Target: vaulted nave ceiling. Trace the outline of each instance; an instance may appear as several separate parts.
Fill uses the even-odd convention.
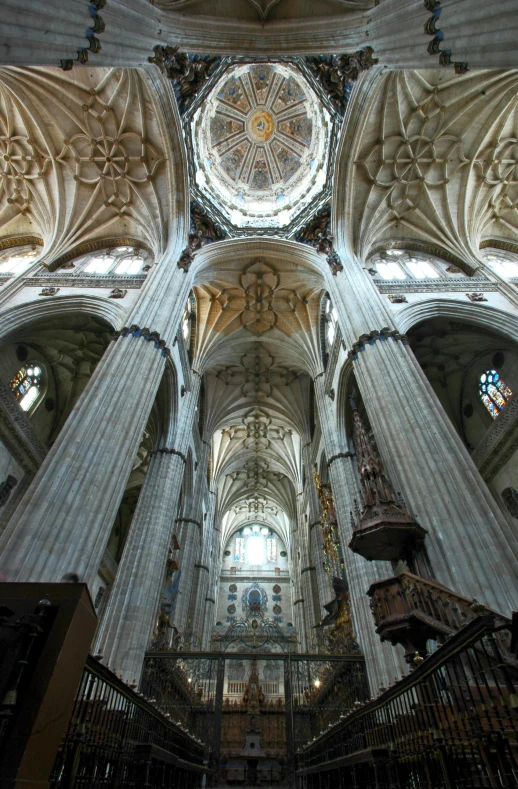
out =
[[[224,528],[224,542],[236,528],[247,522],[257,521],[270,525],[289,543],[289,521],[295,517],[297,493],[301,484],[301,452],[304,436],[309,435],[308,417],[312,378],[321,371],[320,320],[323,280],[321,275],[296,261],[269,255],[270,244],[256,240],[257,255],[246,254],[251,242],[222,242],[217,245],[218,262],[212,259],[199,269],[196,277],[197,321],[194,367],[205,374],[206,435],[212,435],[212,475],[219,492],[218,507]]]
[[[235,342],[251,344],[262,338],[279,347],[276,356],[289,354],[289,365],[308,370],[314,375],[321,369],[318,330],[323,280],[321,276],[298,265],[296,260],[274,261],[256,255],[243,258],[234,256],[229,246],[229,254],[214,267],[208,268],[198,275],[195,290],[197,300],[198,320],[195,357],[195,367],[200,370],[234,357]],[[218,251],[220,259],[225,246],[223,242]]]
[[[316,19],[337,16],[372,7],[375,3],[370,0],[209,0],[155,0],[155,5],[164,10],[181,12],[190,16],[199,16],[252,22],[256,21],[260,22],[305,19]]]

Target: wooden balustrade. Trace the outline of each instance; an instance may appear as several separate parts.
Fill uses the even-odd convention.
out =
[[[389,640],[393,645],[400,644],[405,648],[405,659],[410,663],[419,664],[427,654],[426,642],[431,639],[442,643],[481,613],[491,613],[500,624],[509,624],[510,620],[502,615],[491,611],[476,600],[466,598],[432,579],[423,578],[408,572],[403,572],[398,575],[372,584],[368,591],[371,600],[370,605],[378,633],[382,641]]]

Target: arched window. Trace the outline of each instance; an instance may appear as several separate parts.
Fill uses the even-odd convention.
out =
[[[186,344],[188,345],[190,337],[191,329],[191,323],[190,319],[191,315],[190,310],[188,305],[184,311],[181,324],[182,328],[182,334]]]
[[[36,247],[22,247],[6,250],[0,256],[0,275],[13,274],[21,274],[33,263],[37,256],[38,252]]]
[[[182,316],[180,328],[183,336],[186,348],[190,351],[191,349],[191,340],[194,340],[193,333],[193,328],[195,328],[196,304],[196,299],[192,291],[190,293]]]
[[[509,252],[497,250],[488,250],[483,256],[485,261],[491,269],[505,278],[518,277],[518,259],[516,256]]]
[[[417,279],[421,280],[434,279],[450,275],[464,276],[463,272],[457,267],[441,259],[425,253],[418,253],[397,249],[386,249],[374,255],[369,261],[369,270],[375,278],[387,281],[410,279]]]
[[[491,369],[481,375],[479,381],[479,394],[485,406],[493,418],[496,418],[507,402],[512,397],[512,392],[495,370]]]
[[[275,536],[270,533],[267,537],[267,561],[272,562],[277,561],[277,540]]]
[[[38,399],[41,391],[43,371],[40,365],[34,363],[21,367],[10,383],[10,387],[23,410],[28,412]]]
[[[333,346],[337,331],[337,314],[336,310],[333,306],[330,298],[328,296],[325,303],[326,338],[326,342],[329,348]]]
[[[277,538],[268,527],[257,524],[245,527],[235,535],[234,561],[254,565],[262,565],[266,563],[277,561]]]
[[[245,541],[244,537],[238,534],[235,541],[235,547],[234,560],[237,562],[245,562]]]
[[[128,245],[129,246],[120,246],[95,253],[86,258],[82,267],[82,271],[87,274],[105,274],[109,273],[115,275],[127,276],[139,274],[143,272],[147,259],[148,255],[139,249]]]

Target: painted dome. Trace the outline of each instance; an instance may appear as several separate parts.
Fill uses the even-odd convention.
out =
[[[329,116],[303,76],[295,67],[278,64],[249,64],[228,69],[213,89],[208,99],[194,117],[197,170],[196,177],[197,185],[225,214],[235,227],[283,227],[322,189],[325,182],[330,129]]]

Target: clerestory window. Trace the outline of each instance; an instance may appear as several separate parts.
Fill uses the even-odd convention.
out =
[[[11,250],[0,257],[0,275],[13,274],[21,274],[29,268],[36,258],[38,253],[36,248],[26,249],[22,248]]]
[[[146,259],[140,250],[131,246],[119,246],[101,253],[97,253],[87,259],[84,266],[83,271],[89,274],[110,274],[127,276],[136,275],[142,272],[146,263]]]

